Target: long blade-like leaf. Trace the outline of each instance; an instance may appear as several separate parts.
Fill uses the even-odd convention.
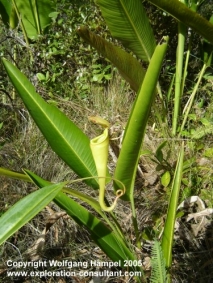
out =
[[[141,59],[145,61],[150,61],[152,55],[156,46],[155,41],[154,35],[147,16],[143,7],[141,0],[96,0],[96,2],[100,7],[103,16],[106,22],[113,37],[117,38],[122,42],[124,46],[128,48],[132,51]]]
[[[122,233],[119,227],[117,226],[115,227],[110,219],[106,215],[102,210],[98,201],[97,201],[91,197],[73,189],[66,187],[62,187],[62,191],[80,199],[91,206],[97,213],[99,213],[106,222],[112,229],[114,231],[123,237]],[[25,174],[13,171],[3,168],[0,167],[0,175],[6,176],[12,178],[29,182],[32,182],[39,187],[43,186],[51,185],[52,183],[45,180],[28,170],[22,170],[26,173]]]
[[[52,183],[43,179],[32,172],[30,170],[24,169],[23,170],[25,174],[13,171],[0,167],[0,175],[5,176],[19,180],[30,182],[33,182],[36,186],[40,187],[43,186],[51,185]],[[66,187],[62,187],[62,191],[80,199],[88,204],[105,219],[105,215],[100,206],[99,202],[94,199],[93,198],[73,189]]]
[[[0,168],[0,175],[10,177],[8,178],[12,178],[25,181],[30,182],[31,182],[30,178],[26,175],[25,174],[14,171],[12,171],[8,169],[1,167]]]
[[[111,61],[117,68],[123,78],[128,82],[129,82],[132,89],[137,92],[142,82],[145,75],[145,71],[139,62],[131,55],[125,51],[109,42],[99,36],[96,35],[90,31],[85,27],[81,27],[76,31],[82,38],[92,46],[103,56]]]
[[[126,244],[119,235],[119,234],[114,231],[110,230],[102,221],[89,212],[89,211],[73,200],[65,195],[65,194],[61,192],[55,197],[54,202],[57,204],[71,216],[78,224],[86,226],[90,233],[93,239],[99,246],[112,260],[118,262],[120,259],[121,263],[121,266],[124,266],[124,261],[129,259],[134,261],[135,257],[131,250],[128,248]],[[44,180],[28,170],[25,170],[26,173],[32,180],[37,186],[41,188],[49,184],[49,182]],[[141,276],[143,274],[142,270],[138,266],[137,270],[141,272]],[[75,195],[78,197],[80,195]]]
[[[93,239],[97,244],[107,255],[111,259],[116,262],[121,261],[121,265],[123,268],[125,260],[132,260],[136,259],[133,252],[129,249],[124,241],[116,234],[112,231],[100,220],[89,212],[83,207],[73,200],[60,192],[54,200],[56,204],[66,211],[78,224],[86,226],[90,233]],[[141,277],[143,274],[141,267],[129,267],[130,270],[135,269],[141,272]]]
[[[88,137],[56,107],[45,102],[38,93],[37,94],[33,86],[25,76],[13,65],[5,59],[3,59],[3,63],[10,79],[19,95],[22,99],[30,114],[46,139],[52,148],[64,161],[72,169],[81,177],[88,177],[97,176],[96,168],[89,144],[90,142]],[[98,182],[94,179],[84,181],[96,189],[98,188]]]
[[[190,27],[196,32],[202,36],[207,40],[213,44],[213,24],[212,24],[204,18],[184,5],[184,4],[177,0],[147,0],[162,9],[170,14],[175,18],[183,23],[187,26]]]
[[[130,116],[127,126],[125,130],[125,134],[123,139],[122,146],[118,159],[115,172],[114,178],[120,180],[124,184],[126,188],[126,192],[124,196],[126,200],[133,200],[133,193],[135,176],[141,147],[143,138],[151,107],[156,91],[156,86],[161,68],[164,56],[165,55],[168,42],[168,38],[165,38],[165,41],[157,46],[150,63],[143,82],[141,87],[139,91]],[[115,183],[115,189],[119,188],[119,184]]]
[[[184,152],[184,144],[182,144],[180,152],[178,159],[176,168],[172,185],[172,190],[170,198],[168,210],[165,225],[163,234],[162,239],[162,248],[166,262],[166,267],[170,267],[171,266],[172,258],[172,247],[174,235],[174,228],[176,216],[179,194],[182,177],[183,166]]]
[[[67,187],[63,187],[62,191],[69,194],[74,197],[76,197],[80,199],[88,204],[97,212],[104,218],[104,212],[102,211],[98,201],[97,201],[91,197],[84,194],[73,189]],[[34,173],[29,170],[24,169],[23,171],[24,171],[26,175],[23,175],[29,180],[33,182],[37,187],[47,186],[47,184],[51,184],[50,182],[45,180],[38,176]]]
[[[27,196],[23,198],[14,205],[0,217],[0,245],[19,229],[30,220],[48,204],[59,192],[66,183],[58,183],[60,184],[49,185],[40,190],[34,192]]]

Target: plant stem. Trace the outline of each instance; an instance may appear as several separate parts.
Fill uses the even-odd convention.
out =
[[[182,72],[183,68],[184,45],[185,41],[186,30],[187,30],[186,26],[181,23],[179,23],[178,26],[178,43],[176,59],[176,66],[175,85],[175,92],[174,111],[173,115],[172,132],[173,136],[175,136],[176,135],[178,120],[180,108],[180,102],[182,94],[181,91]]]
[[[38,9],[37,4],[37,0],[35,0],[33,1],[34,5],[34,10],[32,6],[33,15],[35,20],[37,31],[40,36],[41,32],[41,26],[40,22]]]
[[[17,56],[17,46],[15,43],[13,51],[13,61],[16,62]],[[14,88],[13,87],[12,94],[12,99],[15,100],[16,96],[16,92]]]
[[[185,83],[185,82],[187,75],[187,70],[188,66],[189,58],[191,51],[191,46],[192,36],[190,35],[188,47],[188,50],[187,50],[185,63],[184,70],[182,78],[181,91],[182,95],[183,94]]]
[[[19,21],[21,27],[25,40],[27,47],[29,51],[31,62],[33,62],[33,57],[32,53],[30,49],[29,41],[27,35],[27,33],[22,20],[21,17],[21,15],[19,13],[18,8],[15,1],[13,0],[12,0],[13,2],[14,7]]]
[[[185,111],[184,119],[182,123],[180,131],[178,137],[180,136],[181,132],[182,132],[184,127],[190,111],[192,106],[192,104],[194,100],[196,93],[198,89],[198,87],[203,76],[207,67],[207,64],[204,64],[199,76],[198,80],[189,99],[183,111],[183,114]]]
[[[138,227],[137,218],[135,207],[134,200],[134,198],[131,198],[131,204],[132,216],[132,220],[135,233],[136,237],[136,246],[140,249],[141,247],[140,236]]]
[[[178,200],[182,177],[183,164],[184,152],[184,143],[181,144],[181,145],[179,157],[178,158],[174,176],[172,184],[172,188],[171,193],[168,210],[166,218],[164,230],[162,238],[162,248],[166,262],[166,267],[169,268],[171,267],[172,259],[172,247],[174,235],[174,230]],[[170,281],[170,277],[168,281],[169,283]]]

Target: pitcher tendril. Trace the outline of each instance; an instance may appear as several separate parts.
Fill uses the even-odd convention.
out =
[[[116,191],[116,197],[112,205],[108,207],[105,203],[104,199],[105,197],[105,189],[107,174],[108,151],[109,147],[109,126],[110,126],[109,122],[102,118],[97,116],[93,117],[89,117],[89,120],[96,124],[101,125],[104,129],[103,133],[97,137],[96,137],[90,141],[90,147],[92,152],[96,167],[98,175],[99,191],[99,203],[101,207],[104,211],[108,212],[112,211],[115,207],[117,203],[118,198],[122,196],[125,192],[125,187],[123,191],[120,189]]]

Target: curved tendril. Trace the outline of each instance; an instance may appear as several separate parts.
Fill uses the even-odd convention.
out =
[[[113,211],[116,206],[118,200],[124,193],[125,195],[125,190],[126,192],[124,185],[119,180],[118,183],[119,181],[122,185],[123,186],[123,190],[121,189],[117,190],[116,193],[116,198],[115,198],[113,203],[112,205],[108,207],[105,203],[104,196],[105,198],[105,186],[101,188],[100,187],[99,198],[99,203],[102,209],[103,210],[107,212],[109,212]],[[104,177],[102,178],[106,178],[108,177]],[[101,178],[100,176],[99,178]],[[112,177],[111,179],[113,179]]]
[[[126,189],[123,183],[115,178],[106,176],[107,177],[92,176],[94,177],[87,177],[74,180],[68,182],[71,184],[76,183],[81,181],[96,178],[101,179],[101,178],[113,180],[117,182],[118,183],[120,183],[123,188],[116,191],[116,197],[113,203],[110,207],[106,206],[104,199],[105,193],[105,186],[103,191],[102,189],[99,194],[99,202],[100,206],[104,211],[108,212],[112,211],[115,207],[119,198],[126,193]],[[69,188],[64,187],[62,190],[64,192],[69,194],[70,193]]]

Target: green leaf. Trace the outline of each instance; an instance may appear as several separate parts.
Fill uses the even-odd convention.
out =
[[[15,28],[16,27],[18,23],[18,19],[16,13],[14,9],[14,6],[12,1],[4,0],[0,0],[0,14],[5,25],[9,25],[11,28]]]
[[[210,126],[211,125],[211,121],[205,118],[201,118],[200,121],[204,126]]]
[[[204,155],[205,156],[211,158],[213,157],[213,148],[209,148],[205,150]]]
[[[94,81],[101,82],[104,76],[104,74],[97,74],[93,76],[92,80]]]
[[[62,187],[62,191],[80,199],[90,205],[94,210],[100,214],[109,226],[110,227],[117,233],[117,232],[123,237],[122,233],[119,228],[116,224],[117,229],[115,229],[115,228],[110,220],[102,210],[100,206],[99,202],[92,198],[77,191],[67,187]],[[25,174],[9,170],[4,168],[0,168],[0,175],[6,176],[12,178],[29,182],[32,182],[39,187],[43,187],[51,184],[50,182],[43,179],[32,172],[28,170],[23,170]],[[76,180],[73,181],[76,182]]]
[[[156,155],[158,152],[159,151],[160,151],[166,146],[167,142],[168,141],[165,141],[161,143],[158,147],[156,151]]]
[[[37,73],[36,75],[39,81],[46,81],[46,76],[45,75],[41,73]]]
[[[116,234],[112,231],[100,220],[89,212],[83,207],[62,193],[59,193],[55,199],[55,203],[61,208],[65,210],[78,224],[83,225],[88,229],[91,234],[91,236],[96,243],[106,254],[110,259],[116,262],[121,261],[121,265],[123,268],[125,260],[135,260],[136,258],[133,252],[128,248],[126,243]],[[135,269],[141,272],[141,276],[144,272],[138,267],[129,267],[130,270]]]
[[[166,146],[167,142],[168,141],[165,141],[161,144],[160,145],[157,149],[155,153],[156,158],[157,158],[160,163],[163,161],[163,154],[162,149]]]
[[[123,78],[128,82],[129,82],[132,89],[137,92],[142,82],[145,75],[145,71],[137,60],[133,56],[129,54],[125,51],[109,42],[99,36],[96,35],[90,31],[85,27],[80,27],[77,31],[80,36],[87,42],[92,46],[103,56],[111,61],[117,68]],[[98,65],[94,65],[93,68],[101,66]]]
[[[184,150],[184,144],[182,144],[180,152],[178,159],[176,168],[172,184],[172,190],[170,198],[168,210],[165,225],[163,234],[162,239],[162,247],[163,251],[166,261],[166,267],[170,267],[171,266],[172,258],[172,248],[174,233],[174,228],[176,216],[177,207],[182,177],[183,166]]]
[[[9,19],[11,12],[12,8],[13,4],[12,6],[12,1],[4,0],[0,0],[0,13],[5,24],[6,22],[8,25],[9,21]]]
[[[5,241],[19,229],[30,220],[48,204],[59,192],[65,184],[65,183],[61,183],[47,186],[40,190],[36,191],[25,197],[20,200],[7,211],[0,217],[0,245]]]
[[[51,12],[48,16],[54,20],[56,20],[57,16],[61,13],[57,12]]]
[[[12,178],[16,179],[30,182],[31,181],[28,176],[27,176],[22,173],[16,172],[17,171],[12,171],[2,167],[0,167],[0,175],[6,176]]]
[[[170,1],[166,0],[147,0],[150,2],[167,12],[175,18],[183,23],[187,26],[190,27],[196,32],[202,36],[207,40],[213,44],[213,24],[212,24],[207,20],[195,12],[190,9],[184,4],[179,1],[175,0]]]
[[[50,13],[55,11],[55,6],[53,1],[49,0],[26,1],[24,0],[15,0],[15,2],[19,15],[20,19],[21,19],[26,32],[28,37],[32,39],[36,39],[39,34],[41,34],[44,29],[51,23],[51,19],[49,16]]]
[[[129,249],[127,245],[119,235],[110,229],[99,219],[89,212],[89,211],[73,200],[65,195],[65,194],[61,192],[55,197],[54,202],[61,208],[66,211],[68,215],[69,215],[80,225],[84,225],[90,232],[93,239],[97,244],[112,260],[117,262],[121,259],[121,266],[124,266],[124,261],[129,259],[130,260],[135,260],[136,258],[133,252]],[[33,173],[26,169],[25,171],[37,186],[41,188],[49,184],[50,183],[46,181],[37,176]],[[137,270],[143,274],[142,270],[138,266]]]
[[[66,187],[65,186],[62,190],[62,191],[80,199],[88,204],[97,212],[104,218],[105,217],[103,211],[102,211],[98,201],[97,201],[89,196],[85,195],[82,193],[70,188]],[[29,170],[24,169],[23,171],[25,172],[27,178],[35,184],[36,186],[41,187],[48,186],[46,185],[51,184],[50,182],[45,180],[38,176],[34,173]],[[72,183],[72,180],[71,182],[68,183]],[[74,183],[76,181],[75,179]]]
[[[131,114],[126,127],[121,150],[119,155],[115,172],[114,178],[119,180],[124,184],[126,188],[126,192],[123,198],[127,200],[132,200],[133,198],[134,182],[142,143],[146,127],[152,104],[156,91],[156,86],[158,79],[164,56],[165,55],[168,42],[168,38],[165,38],[165,42],[157,46],[150,63],[143,82],[141,87],[137,95],[137,97],[132,109]],[[119,189],[119,184],[115,183],[115,189]]]
[[[155,155],[157,159],[161,164],[163,160],[163,154],[162,150],[158,150],[158,152],[157,150]]]
[[[171,175],[169,171],[167,171],[162,175],[161,179],[161,183],[164,187],[168,187],[168,186],[170,183],[171,179]]]
[[[5,59],[3,59],[3,63],[8,75],[16,90],[22,99],[30,114],[46,139],[52,148],[65,163],[82,178],[87,177],[97,176],[96,168],[90,147],[90,142],[88,137],[56,107],[45,102],[40,95],[36,93],[34,87],[24,75],[13,65]],[[89,180],[85,180],[85,182],[93,187],[93,188],[98,189],[98,183],[94,178]]]
[[[103,16],[106,22],[113,37],[114,37],[122,42],[124,46],[128,48],[132,51],[141,59],[145,61],[150,61],[152,55],[154,51],[156,45],[154,36],[149,21],[142,4],[142,0],[96,0],[96,2],[100,7]]]

